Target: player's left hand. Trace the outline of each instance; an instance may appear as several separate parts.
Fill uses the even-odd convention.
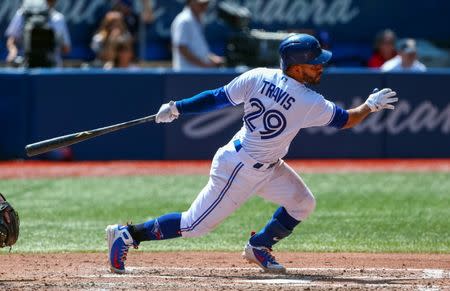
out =
[[[396,92],[391,90],[390,88],[385,88],[383,89],[375,92],[371,94],[365,102],[373,113],[381,110],[384,109],[389,109],[393,110],[395,107],[392,103],[398,102],[398,98],[393,98],[396,96]]]
[[[156,123],[168,123],[178,118],[179,114],[179,112],[174,101],[169,101],[171,102],[162,105],[159,110],[157,114],[155,119]]]

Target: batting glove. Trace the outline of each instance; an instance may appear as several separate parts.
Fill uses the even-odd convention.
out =
[[[398,98],[392,98],[396,96],[396,92],[388,88],[385,88],[379,91],[377,89],[376,92],[372,93],[365,102],[373,113],[381,110],[384,109],[390,109],[392,110],[396,107],[390,103],[398,102]]]
[[[155,119],[156,123],[168,123],[178,118],[179,114],[179,112],[174,101],[169,101],[171,102],[162,105],[159,110],[157,114]]]

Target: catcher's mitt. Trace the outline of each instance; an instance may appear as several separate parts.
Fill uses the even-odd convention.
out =
[[[18,238],[19,234],[19,229],[20,223],[18,214],[11,205],[11,204],[7,202],[4,196],[0,192],[0,249],[6,246],[10,247],[15,244]]]

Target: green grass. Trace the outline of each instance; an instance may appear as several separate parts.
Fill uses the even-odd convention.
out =
[[[366,173],[362,174],[310,174],[302,176],[317,198],[317,208],[310,218],[301,224],[292,235],[277,245],[277,250],[302,251],[324,251],[340,252],[344,251],[371,252],[419,252],[450,253],[450,173]],[[21,235],[13,252],[105,251],[104,228],[107,224],[122,223],[127,221],[140,222],[167,212],[186,210],[208,178],[204,176],[141,176],[135,177],[45,179],[21,180],[0,180],[0,191],[6,194],[20,214],[21,222]],[[183,239],[143,243],[141,248],[145,251],[185,250],[241,250],[248,237],[250,230],[262,228],[277,206],[255,196],[211,233],[201,238]]]

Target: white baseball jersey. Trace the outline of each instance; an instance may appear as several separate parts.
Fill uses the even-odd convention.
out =
[[[327,100],[321,95],[286,75],[279,69],[256,68],[237,77],[224,87],[227,96],[233,105],[244,103],[244,125],[233,139],[240,139],[243,147],[250,156],[263,163],[271,163],[286,155],[288,151],[290,144],[301,128],[328,125],[333,119],[336,109],[335,104]]]
[[[183,237],[199,236],[209,232],[239,207],[250,197],[255,194],[284,207],[289,215],[300,222],[304,220],[313,212],[315,205],[314,196],[299,176],[281,159],[288,151],[289,145],[301,128],[328,125],[340,127],[346,122],[346,115],[343,110],[314,91],[286,75],[281,70],[275,69],[259,68],[246,72],[233,80],[223,88],[230,102],[235,105],[244,103],[244,125],[228,144],[220,148],[215,155],[212,163],[209,181],[199,194],[188,210],[182,213],[181,222],[181,232]]]

